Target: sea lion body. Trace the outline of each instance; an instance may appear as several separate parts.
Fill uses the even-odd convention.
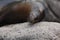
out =
[[[18,23],[28,22],[32,23],[32,24],[37,22],[41,20],[43,18],[43,14],[45,13],[42,13],[44,9],[43,5],[41,3],[37,2],[20,2],[22,3],[18,2],[17,3],[15,2],[11,3],[7,4],[9,5],[4,6],[0,12],[0,26],[5,25]],[[40,4],[42,5],[39,5]],[[42,7],[39,7],[40,6]]]

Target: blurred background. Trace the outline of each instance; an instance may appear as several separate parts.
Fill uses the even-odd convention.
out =
[[[19,0],[0,0],[0,11],[1,9],[1,8],[7,4],[12,2],[15,1],[21,1]]]

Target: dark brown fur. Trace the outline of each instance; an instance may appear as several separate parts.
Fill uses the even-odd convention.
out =
[[[31,5],[28,3],[19,3],[15,4],[11,5],[11,4],[4,7],[3,7],[1,12],[0,13],[0,25],[12,24],[24,22],[28,21],[29,14],[31,10]]]

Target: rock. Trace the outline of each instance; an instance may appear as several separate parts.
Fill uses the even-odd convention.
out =
[[[60,4],[59,0],[44,0],[48,3],[46,4],[49,4],[50,8],[59,19],[60,17]]]
[[[1,27],[0,30],[0,40],[60,40],[60,23],[46,22],[39,22],[41,23],[37,23],[31,26],[30,27],[29,23],[24,23],[11,25]]]

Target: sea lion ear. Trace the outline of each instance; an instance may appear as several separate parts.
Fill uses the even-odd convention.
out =
[[[43,11],[45,10],[40,8],[39,11],[41,13],[45,12]]]
[[[41,8],[38,9],[40,10],[38,11],[43,12],[43,9]]]
[[[39,7],[39,9],[41,13],[45,10],[45,6],[41,3]]]

